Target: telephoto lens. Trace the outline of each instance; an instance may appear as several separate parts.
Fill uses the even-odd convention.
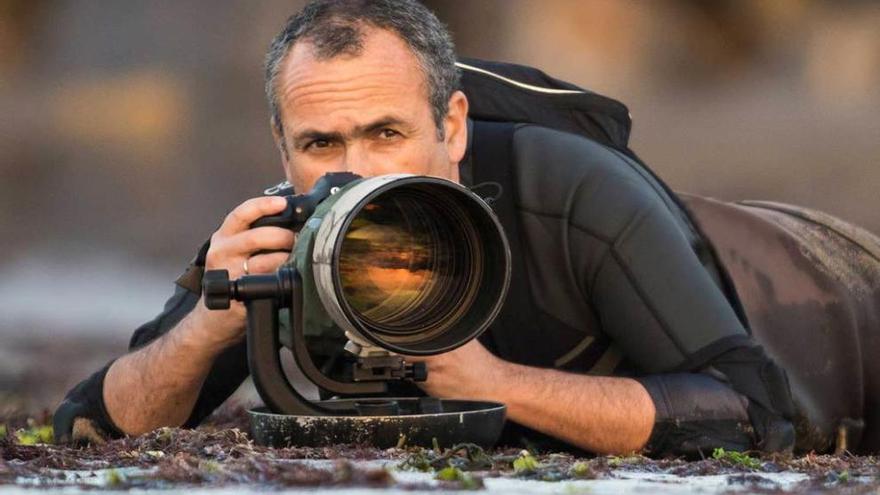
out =
[[[395,175],[366,179],[354,185],[339,198],[325,217],[316,235],[312,263],[318,293],[328,312],[341,328],[369,343],[402,354],[422,355],[442,353],[464,344],[484,331],[499,312],[508,288],[510,276],[510,252],[504,232],[495,214],[478,196],[458,184],[444,179],[421,176]]]

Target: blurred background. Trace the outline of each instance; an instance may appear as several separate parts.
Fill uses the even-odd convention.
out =
[[[53,408],[68,388],[125,349],[133,329],[160,311],[176,277],[229,209],[282,179],[280,161],[272,142],[263,94],[262,61],[266,47],[283,22],[302,2],[290,0],[129,0],[0,0],[0,279],[0,410]],[[675,189],[727,199],[770,199],[818,208],[880,232],[880,3],[875,1],[749,0],[659,0],[632,2],[613,0],[435,0],[426,2],[452,30],[460,54],[535,65],[553,75],[626,102],[635,120],[631,146]]]

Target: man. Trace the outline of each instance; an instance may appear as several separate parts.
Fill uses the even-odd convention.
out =
[[[791,448],[793,410],[784,373],[749,336],[734,293],[726,292],[723,273],[686,212],[636,161],[587,139],[535,126],[516,126],[512,140],[523,250],[531,296],[541,315],[534,321],[499,320],[510,323],[452,352],[426,359],[429,375],[423,391],[435,396],[493,400],[507,404],[510,421],[593,453],[623,453],[646,449],[654,453],[693,453],[717,446],[779,450]],[[471,185],[488,171],[471,154],[483,141],[478,126],[468,121],[468,98],[457,89],[458,77],[450,36],[432,14],[413,0],[318,0],[293,17],[272,44],[267,59],[267,92],[272,110],[272,127],[287,178],[297,191],[307,191],[325,172],[346,170],[364,176],[403,172],[437,176]],[[56,413],[56,435],[62,440],[145,433],[159,426],[196,425],[226,398],[247,375],[244,345],[245,311],[239,302],[226,311],[207,311],[198,293],[179,286],[161,314],[133,334],[130,351],[73,389]],[[270,195],[249,200],[234,208],[213,235],[203,257],[205,269],[228,269],[230,276],[272,272],[286,259],[296,240],[292,232],[274,227],[248,228],[256,219],[282,211],[285,201]]]

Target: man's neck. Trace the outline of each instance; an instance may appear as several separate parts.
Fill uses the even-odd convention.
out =
[[[473,142],[473,122],[469,117],[467,120],[467,144],[466,151],[463,158],[459,163],[459,183],[468,187],[473,185],[473,174],[472,151],[471,153]]]

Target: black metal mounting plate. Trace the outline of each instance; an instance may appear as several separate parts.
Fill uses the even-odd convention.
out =
[[[496,443],[501,433],[505,418],[506,407],[501,403],[457,400],[439,400],[443,412],[426,414],[403,414],[391,416],[316,416],[275,414],[262,407],[249,411],[252,436],[258,445],[277,447],[299,446],[314,447],[342,444],[355,444],[368,445],[378,448],[387,448],[397,446],[404,434],[406,446],[432,447],[434,439],[443,447],[450,447],[455,444],[469,442],[488,448]],[[330,408],[354,409],[356,403],[364,399],[341,399],[318,402],[323,406]],[[419,410],[419,398],[382,399],[398,401],[402,412]]]

